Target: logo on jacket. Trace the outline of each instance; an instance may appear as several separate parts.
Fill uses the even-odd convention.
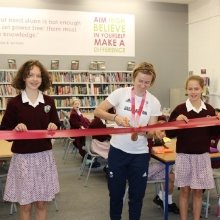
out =
[[[110,171],[109,174],[109,178],[113,178],[114,176],[112,171]]]
[[[44,109],[45,113],[48,113],[50,111],[51,107],[50,105],[46,105],[45,107],[44,105]]]
[[[147,177],[147,173],[146,172],[141,176],[143,177]]]

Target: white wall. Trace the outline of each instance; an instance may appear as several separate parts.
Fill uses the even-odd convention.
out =
[[[200,74],[202,68],[207,70],[207,76],[210,76],[210,103],[215,107],[220,107],[220,0],[197,0],[189,4],[188,15],[189,25],[189,71],[194,71],[194,74]]]
[[[8,55],[2,54],[0,49],[0,68],[7,68],[7,58],[16,59],[18,66],[28,59],[39,59],[49,69],[51,60],[56,59],[60,60],[60,69],[69,69],[71,60],[80,60],[80,69],[87,69],[91,60],[105,60],[106,64],[107,70],[125,70],[127,66],[128,61],[133,60],[137,62],[146,61],[151,62],[155,67],[157,74],[157,78],[155,84],[151,90],[156,97],[161,101],[163,107],[169,107],[169,94],[170,87],[177,88],[182,87],[187,76],[188,66],[188,27],[187,23],[188,15],[188,9],[187,5],[160,3],[154,3],[143,0],[70,0],[31,0],[27,1],[13,0],[0,0],[0,7],[7,7],[38,8],[58,10],[66,10],[113,13],[126,13],[135,15],[135,57],[109,57],[79,56],[44,56],[40,55],[36,56],[33,50],[33,55]]]

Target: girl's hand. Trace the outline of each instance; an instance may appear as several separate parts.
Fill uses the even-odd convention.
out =
[[[162,139],[165,137],[166,137],[165,131],[160,130],[156,130],[155,133],[156,137],[161,140]]]
[[[178,121],[185,121],[186,123],[190,120],[184,115],[183,114],[179,115],[176,119]]]
[[[27,131],[28,130],[26,125],[22,123],[19,123],[14,129],[14,130],[19,131]]]
[[[57,128],[56,124],[53,123],[49,123],[47,130],[57,130]]]
[[[220,111],[217,115],[217,117],[220,121]]]

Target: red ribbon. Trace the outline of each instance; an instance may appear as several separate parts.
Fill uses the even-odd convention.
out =
[[[71,137],[88,136],[99,135],[114,134],[118,134],[138,132],[146,132],[156,130],[166,130],[181,129],[212,126],[216,126],[220,125],[220,120],[215,116],[211,117],[207,117],[192,119],[190,119],[188,123],[181,121],[166,122],[162,124],[148,125],[150,126],[135,128],[110,128],[102,129],[104,128],[90,129],[81,129],[59,130],[52,131],[44,130],[38,130],[18,131],[0,131],[0,139],[9,140],[32,139],[54,138]]]

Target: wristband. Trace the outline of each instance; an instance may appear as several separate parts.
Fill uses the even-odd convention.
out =
[[[115,118],[119,115],[116,114],[113,119],[114,122],[115,120]]]

